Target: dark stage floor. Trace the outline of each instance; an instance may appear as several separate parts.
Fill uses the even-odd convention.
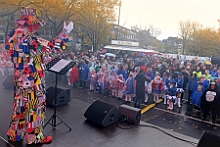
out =
[[[71,96],[72,100],[66,105],[58,107],[58,114],[73,130],[68,132],[68,128],[63,124],[57,126],[55,131],[49,124],[45,129],[44,134],[53,136],[53,143],[49,145],[44,145],[42,146],[55,147],[126,147],[131,147],[135,146],[142,147],[146,146],[153,147],[161,146],[162,147],[191,147],[192,145],[188,143],[175,139],[155,129],[147,127],[135,126],[130,129],[120,129],[115,125],[105,128],[101,128],[86,121],[83,115],[87,108],[97,99],[107,102],[118,107],[119,106],[124,103],[124,101],[109,97],[105,97],[99,94],[80,88],[71,88]],[[142,115],[142,120],[141,124],[151,124],[162,128],[170,133],[182,138],[196,142],[197,142],[204,130],[216,134],[220,134],[219,127],[217,126],[210,126],[209,123],[203,123],[196,117],[189,115],[190,107],[189,109],[185,103],[180,110],[175,109],[174,111],[167,111],[165,106],[161,103],[160,103]],[[11,116],[11,111],[13,99],[13,94],[12,90],[4,89],[2,85],[0,85],[1,98],[0,109],[0,125],[1,123],[0,132],[0,136],[6,137],[5,134],[8,128]],[[47,119],[49,119],[53,113],[53,109],[48,106],[47,113]],[[2,147],[7,146],[4,141],[0,140],[0,146]],[[142,105],[143,109],[150,105],[151,102]],[[59,86],[69,87],[64,84],[60,83]],[[5,77],[1,77],[0,82],[2,83]],[[53,85],[49,82],[48,86]],[[23,145],[19,147],[25,146]]]

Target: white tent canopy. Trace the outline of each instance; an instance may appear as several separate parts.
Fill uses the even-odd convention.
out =
[[[154,50],[150,50],[137,47],[123,46],[109,45],[107,46],[105,46],[104,49],[120,50],[128,51],[141,52],[148,54],[162,54],[159,52]]]

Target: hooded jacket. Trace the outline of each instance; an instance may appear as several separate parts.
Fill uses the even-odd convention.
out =
[[[206,104],[213,104],[213,108],[214,107],[218,109],[220,108],[220,98],[219,91],[217,85],[216,85],[214,89],[211,89],[211,87],[207,88],[203,93],[202,97],[201,98],[201,106],[202,108],[206,107]]]
[[[136,75],[135,79],[136,81],[136,97],[140,98],[144,98],[145,96],[145,81],[150,82],[150,79],[146,78],[145,74],[143,73],[145,72],[140,72]]]

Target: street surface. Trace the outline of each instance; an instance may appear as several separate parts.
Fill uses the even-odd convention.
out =
[[[74,146],[79,147],[110,147],[114,146],[121,147],[127,146],[130,147],[138,145],[138,146],[143,147],[148,144],[151,147],[155,146],[168,147],[176,146],[181,147],[190,147],[193,145],[170,137],[155,129],[142,127],[134,127],[128,130],[119,129],[115,125],[105,128],[101,128],[93,124],[87,123],[83,115],[86,110],[94,101],[99,100],[109,103],[117,107],[124,103],[124,100],[119,100],[110,96],[107,97],[97,93],[92,92],[86,89],[78,88],[73,88],[59,81],[59,86],[70,87],[71,91],[71,101],[66,105],[58,107],[58,115],[73,129],[70,133],[63,123],[54,130],[53,131],[52,126],[48,125],[44,130],[45,134],[53,136],[53,143],[45,146],[52,147],[70,147]],[[174,111],[168,111],[162,102],[156,105],[149,101],[148,103],[142,105],[142,121],[159,127],[185,138],[194,142],[198,141],[203,131],[211,132],[219,135],[220,132],[218,123],[217,126],[212,126],[207,122],[203,122],[191,112],[191,108],[184,104],[182,108],[178,109],[175,107]],[[0,110],[0,116],[1,118],[0,123],[2,127],[0,127],[0,135],[6,138],[6,132],[8,128],[11,117],[11,111],[13,100],[13,89],[4,89],[2,84],[0,86],[1,97]],[[47,116],[46,123],[53,113],[53,108],[49,107],[47,109]],[[53,80],[48,78],[47,87],[51,85],[54,86]],[[4,141],[0,140],[0,146],[2,147],[6,146]],[[0,77],[0,83],[3,82],[6,77]],[[15,147],[25,147],[23,145]],[[117,144],[121,142],[121,145]],[[137,136],[137,138],[133,136]]]
[[[188,93],[186,92],[184,96],[185,96],[182,103],[182,108],[177,108],[179,107],[175,106],[173,111],[169,110],[167,110],[167,105],[164,105],[162,100],[162,98],[160,103],[156,105],[153,101],[153,98],[150,94],[148,103],[142,103],[142,121],[167,129],[186,135],[195,138],[199,139],[204,130],[205,131],[218,135],[220,134],[220,119],[219,117],[217,123],[213,125],[210,120],[203,121],[199,118],[201,118],[201,114],[198,112],[194,111],[193,106],[188,104],[187,103],[186,98],[187,100]],[[59,85],[61,85],[64,87],[70,87],[71,89],[71,98],[91,104],[96,100],[100,100],[106,102],[115,106],[118,107],[123,104],[125,104],[125,101],[120,99],[114,98],[110,96],[104,96],[95,92],[82,88],[78,87],[79,88],[72,88],[72,86],[68,86],[65,82],[59,82]],[[48,81],[48,85],[53,85],[53,83],[49,82],[50,81],[52,81],[52,79]],[[133,106],[132,102],[131,104],[126,104]]]

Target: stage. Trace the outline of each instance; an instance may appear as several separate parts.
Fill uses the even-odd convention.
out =
[[[118,128],[115,124],[106,128],[102,128],[98,126],[91,123],[87,122],[83,115],[86,110],[91,104],[75,99],[73,95],[70,102],[66,105],[58,107],[57,110],[58,115],[72,128],[72,131],[68,131],[68,128],[63,124],[56,127],[56,130],[53,130],[52,126],[48,125],[44,130],[44,134],[53,136],[53,142],[48,145],[42,145],[48,147],[107,147],[135,147],[133,146],[142,147],[147,147],[145,146],[154,147],[177,147],[194,147],[190,144],[173,138],[153,128],[146,127],[136,126],[130,129],[124,129]],[[1,94],[0,99],[1,99],[0,108],[0,125],[1,123],[0,131],[0,135],[6,138],[6,132],[8,128],[11,116],[11,111],[13,99],[13,94],[12,90],[4,89],[1,84],[0,90]],[[198,142],[198,140],[172,131],[171,130],[163,129],[174,135],[196,143]],[[50,118],[53,113],[53,109],[49,107],[47,109],[47,118],[45,122]],[[0,147],[9,147],[4,141],[0,140]],[[25,145],[15,146],[18,147],[25,147]],[[140,124],[146,124],[148,123],[142,122]]]

